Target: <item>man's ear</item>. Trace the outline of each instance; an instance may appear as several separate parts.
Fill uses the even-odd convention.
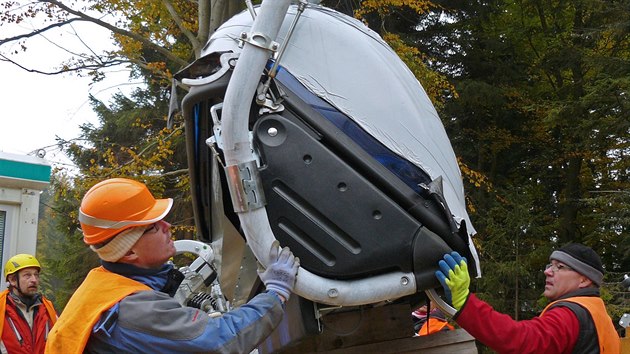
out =
[[[16,285],[17,287],[17,272],[12,274],[11,274],[7,276],[7,280],[9,283],[10,284],[15,287]]]
[[[581,276],[580,279],[579,287],[580,289],[583,288],[593,287],[593,283],[592,280],[585,276]]]
[[[117,262],[122,263],[132,264],[136,264],[138,260],[138,255],[131,249],[127,254],[117,261]]]

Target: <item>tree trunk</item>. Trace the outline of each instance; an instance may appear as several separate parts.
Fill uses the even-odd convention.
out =
[[[565,197],[560,201],[559,210],[559,239],[562,245],[563,243],[579,241],[579,230],[577,224],[577,217],[579,209],[579,201],[581,197],[580,174],[583,158],[575,156],[569,159],[566,165],[566,173],[564,178],[566,185],[562,194]]]

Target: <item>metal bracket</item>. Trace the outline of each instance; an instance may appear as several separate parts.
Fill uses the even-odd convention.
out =
[[[222,136],[221,121],[218,114],[218,111],[222,110],[223,106],[222,102],[214,105],[210,108],[210,112],[213,122],[213,134],[214,140],[219,148],[223,150],[223,141]],[[205,143],[209,145],[208,142]]]
[[[266,204],[262,184],[255,160],[251,160],[237,165],[226,166],[225,168],[228,179],[228,184],[233,205],[234,211],[238,213],[260,208]]]
[[[259,32],[248,33],[246,32],[242,32],[239,38],[243,41],[257,47],[274,52],[277,51],[280,46],[277,42],[273,41],[270,37],[263,33]]]
[[[279,87],[275,87],[279,90],[279,97],[276,97],[273,92],[273,90],[269,90],[269,86],[267,86],[261,82],[257,88],[257,93],[256,100],[257,104],[261,106],[259,112],[260,114],[271,113],[275,113],[279,112],[284,111],[284,105],[282,104],[284,92],[281,91]]]
[[[182,84],[189,86],[202,86],[213,82],[224,75],[230,70],[234,68],[234,61],[236,61],[240,55],[240,53],[233,53],[225,53],[220,56],[220,69],[212,74],[206,77],[194,78],[184,78],[181,80]]]
[[[223,150],[224,146],[222,136],[222,126],[221,119],[219,113],[223,108],[223,103],[221,102],[214,105],[210,108],[210,114],[212,118],[213,122],[213,135],[206,139],[205,144],[211,149],[213,154],[217,159],[221,166],[225,167],[225,164],[221,161],[220,156],[216,148]],[[253,145],[253,132],[248,132],[249,139],[250,149],[252,153],[256,160],[257,165],[260,166],[260,157],[254,151],[252,147]]]

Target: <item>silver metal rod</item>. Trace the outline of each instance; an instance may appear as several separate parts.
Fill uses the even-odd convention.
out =
[[[251,15],[253,20],[255,20],[257,15],[256,14],[255,10],[251,1],[252,0],[245,0],[246,5],[248,10],[249,10],[250,14]]]

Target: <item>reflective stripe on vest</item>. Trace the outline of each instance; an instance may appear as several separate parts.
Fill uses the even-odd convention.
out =
[[[17,339],[21,346],[23,343],[23,339],[17,328],[14,323],[12,319],[11,321],[11,318],[8,318],[8,321],[11,327],[15,334]]]
[[[46,345],[46,354],[82,353],[92,332],[92,328],[100,318],[102,313],[109,309],[125,297],[135,292],[152,290],[151,288],[139,282],[108,271],[101,266],[90,271],[86,278],[70,299],[58,321],[53,327]]]
[[[592,319],[596,329],[600,351],[601,354],[618,354],[620,351],[620,340],[610,318],[607,313],[603,300],[599,297],[594,297],[583,296],[581,297],[574,297],[558,300],[551,303],[544,309],[540,315],[542,317],[547,310],[552,306],[560,302],[570,302],[578,304],[588,311]]]

